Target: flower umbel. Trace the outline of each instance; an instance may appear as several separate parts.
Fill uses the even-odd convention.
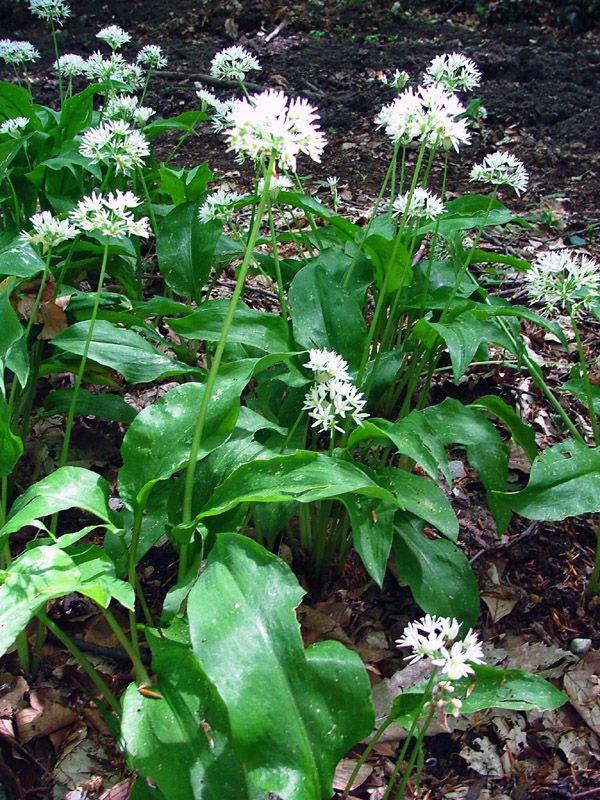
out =
[[[13,138],[17,139],[21,137],[29,122],[29,118],[19,116],[8,119],[0,125],[0,134],[6,134]]]
[[[240,193],[227,191],[221,188],[208,197],[198,210],[198,217],[200,222],[204,223],[218,219],[224,221],[229,221],[234,210],[234,205],[242,196]]]
[[[96,128],[91,128],[83,134],[79,150],[81,154],[97,162],[114,163],[116,172],[129,172],[136,167],[143,166],[143,159],[150,154],[150,145],[141,132],[131,127],[126,120],[116,119],[102,124]]]
[[[243,81],[250,70],[261,70],[261,66],[256,58],[244,48],[238,45],[233,45],[217,53],[213,58],[211,62],[210,74],[213,78],[231,80]]]
[[[522,162],[517,157],[510,153],[501,151],[486,155],[481,164],[473,166],[470,173],[470,181],[482,181],[496,186],[505,185],[512,187],[518,196],[527,189],[528,181],[528,174]]]
[[[543,313],[548,316],[557,316],[566,311],[578,316],[588,311],[600,292],[600,268],[596,261],[586,255],[571,252],[565,249],[546,252],[538,258],[524,276],[531,298],[544,304]]]
[[[120,53],[112,53],[108,59],[104,59],[101,52],[97,51],[88,58],[86,65],[86,75],[90,81],[107,82],[114,80],[128,84],[134,89],[140,87],[143,81],[143,73],[141,68],[136,64],[132,64],[126,61]]]
[[[431,220],[443,214],[446,209],[444,204],[439,197],[427,190],[420,187],[414,189],[411,197],[409,192],[399,195],[394,202],[392,208],[394,214],[400,216],[406,214],[407,219],[415,218],[420,219],[424,218]]]
[[[64,75],[70,77],[77,75],[82,75],[86,73],[87,69],[87,63],[84,58],[76,54],[69,53],[59,56],[58,60],[54,62],[54,67],[60,75]]]
[[[41,243],[44,254],[49,249],[66,240],[72,239],[79,233],[79,229],[76,225],[70,224],[67,219],[61,220],[53,216],[49,210],[34,214],[29,220],[33,228],[33,232],[22,231],[20,237],[21,241],[29,243]]]
[[[110,25],[101,29],[96,35],[96,37],[104,41],[114,50],[116,50],[131,41],[131,35],[118,25]]]
[[[167,66],[168,60],[164,54],[162,49],[159,45],[149,44],[142,47],[136,58],[137,65],[154,69],[161,69]]]
[[[451,682],[475,672],[469,662],[477,664],[484,663],[482,647],[477,635],[470,630],[462,639],[458,639],[461,625],[456,619],[427,615],[419,620],[408,625],[402,638],[396,641],[397,647],[410,647],[413,653],[406,658],[411,664],[425,658],[430,659],[433,665],[441,668],[442,673],[446,674]]]
[[[71,15],[71,10],[69,5],[63,0],[30,0],[29,6],[31,13],[38,17],[57,24],[62,25],[67,18]]]
[[[142,201],[131,192],[124,192],[118,191],[104,195],[93,192],[91,196],[84,198],[70,214],[71,221],[83,231],[97,231],[106,236],[128,236],[135,235],[146,238],[150,235],[148,217],[143,217],[136,220],[130,210],[140,205]]]
[[[0,42],[0,57],[8,64],[14,65],[37,60],[40,56],[39,51],[30,42],[24,41],[19,41],[7,39],[2,39]]]
[[[318,116],[315,108],[303,99],[290,99],[281,91],[269,90],[248,99],[237,100],[225,118],[229,128],[225,131],[229,141],[229,149],[237,152],[239,161],[244,161],[247,156],[256,161],[267,157],[273,152],[283,168],[295,171],[297,155],[301,152],[306,154],[315,161],[319,162],[326,143],[325,138],[317,124]]]
[[[463,54],[454,52],[440,55],[435,57],[427,68],[423,78],[424,85],[438,85],[450,92],[458,90],[471,91],[479,85],[481,80],[481,74],[475,63]]]
[[[339,420],[350,416],[359,426],[368,415],[362,411],[366,403],[361,392],[354,386],[349,375],[347,362],[339,355],[331,350],[309,350],[310,360],[304,365],[315,373],[315,383],[306,395],[303,407],[314,420],[313,427],[319,426],[323,432],[331,432],[335,429],[343,434],[344,430],[338,423]]]

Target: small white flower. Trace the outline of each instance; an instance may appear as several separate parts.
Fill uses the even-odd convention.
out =
[[[426,615],[421,619],[408,625],[402,638],[396,641],[397,647],[410,647],[413,653],[406,658],[411,664],[424,658],[428,659],[453,681],[470,674],[474,671],[469,662],[477,664],[484,663],[481,644],[476,634],[470,629],[462,640],[458,640],[461,625],[456,619]]]
[[[102,28],[96,35],[96,37],[106,42],[110,46],[112,50],[116,50],[131,41],[131,35],[118,25],[110,25]]]
[[[122,192],[118,190],[113,194],[101,195],[93,192],[91,196],[84,198],[70,214],[71,221],[83,231],[97,231],[106,236],[126,236],[135,235],[147,238],[151,233],[147,216],[136,220],[130,210],[140,205],[142,201],[131,192]]]
[[[470,174],[470,181],[480,181],[497,186],[504,185],[512,187],[518,196],[527,189],[528,181],[528,174],[524,167],[523,162],[511,153],[500,151],[484,156],[483,162],[472,167]]]
[[[143,166],[144,158],[150,154],[150,145],[141,132],[131,127],[125,120],[115,119],[106,122],[96,128],[90,128],[83,134],[79,148],[81,154],[97,162],[114,163],[116,172],[129,172],[136,167]]]
[[[0,134],[6,134],[15,139],[21,138],[22,135],[29,122],[29,118],[19,116],[8,119],[0,125]]]
[[[233,45],[217,53],[213,58],[211,62],[210,73],[213,78],[222,79],[243,81],[247,73],[252,70],[261,70],[261,67],[257,59],[244,48],[238,45]]]
[[[293,182],[285,175],[276,174],[271,176],[269,187],[269,193],[272,200],[276,199],[280,191],[288,191],[294,189]],[[264,178],[260,178],[258,182],[257,189],[259,195],[263,194],[265,182]]]
[[[427,68],[423,80],[424,85],[440,85],[448,91],[453,92],[457,90],[471,91],[479,85],[481,80],[481,74],[475,63],[463,54],[454,52],[440,55],[435,57]]]
[[[234,205],[242,196],[240,193],[227,191],[221,188],[208,197],[199,209],[198,214],[199,221],[203,223],[218,219],[224,221],[229,221],[234,210]]]
[[[219,100],[214,94],[205,88],[198,81],[195,85],[197,97],[200,99],[202,111],[206,112],[208,108],[213,109],[213,117],[212,122],[215,132],[219,133],[225,129],[228,125],[227,116],[234,106],[237,101],[234,97],[224,101]]]
[[[70,224],[68,220],[61,220],[53,216],[49,210],[34,214],[29,220],[33,228],[33,233],[22,231],[20,235],[21,241],[31,243],[41,243],[44,252],[62,242],[74,238],[79,232],[79,228],[75,225]]]
[[[440,143],[446,150],[452,147],[458,152],[460,145],[469,145],[470,137],[467,120],[461,116],[465,114],[465,108],[457,96],[436,85],[431,85],[426,87],[419,87],[418,95],[422,105],[423,115],[420,125],[420,138],[425,141],[428,147],[437,147]]]
[[[168,60],[164,54],[162,49],[160,46],[153,44],[147,44],[139,52],[136,58],[136,61],[139,65],[155,69],[161,69],[167,66]]]
[[[97,51],[88,58],[86,64],[86,75],[90,81],[103,82],[110,82],[114,80],[128,84],[134,89],[140,87],[143,82],[143,73],[141,68],[136,64],[127,63],[120,53],[112,53],[108,59],[104,59],[101,53]]]
[[[406,145],[419,136],[421,127],[423,114],[422,103],[412,88],[408,88],[390,103],[384,106],[375,118],[376,126],[384,128],[386,135],[395,143]]]
[[[544,304],[543,313],[549,316],[559,316],[564,312],[570,310],[576,317],[589,310],[600,292],[600,269],[596,261],[586,255],[574,253],[564,249],[547,252],[539,256],[524,276],[531,298]]]
[[[70,53],[61,55],[58,60],[54,62],[54,68],[62,75],[70,77],[87,74],[87,61],[79,55]]]
[[[228,125],[226,133],[229,141],[229,149],[237,152],[239,160],[243,162],[247,156],[255,161],[274,154],[283,168],[295,171],[297,155],[301,152],[306,154],[315,161],[320,162],[322,152],[326,143],[325,138],[317,124],[318,116],[315,108],[302,99],[289,100],[282,91],[268,90],[250,98],[237,100],[225,119]]]
[[[5,39],[0,40],[0,57],[7,63],[12,65],[21,64],[27,62],[34,61],[40,58],[40,52],[30,42]]]
[[[319,383],[326,383],[336,378],[342,381],[351,381],[347,362],[339,354],[325,349],[313,349],[309,350],[309,359],[303,366],[311,370],[315,373],[315,380]]]
[[[105,116],[110,119],[120,118],[124,120],[130,120],[142,126],[145,125],[148,120],[155,112],[151,107],[140,106],[138,98],[133,95],[119,94],[110,97],[106,105],[105,112]]]
[[[439,197],[427,190],[420,187],[414,189],[411,197],[409,192],[399,195],[394,202],[392,208],[395,215],[401,216],[406,214],[406,219],[417,218],[434,219],[444,213],[446,209],[444,204]]]
[[[46,20],[62,25],[66,19],[71,15],[71,10],[69,5],[63,0],[30,0],[29,7],[32,14]]]

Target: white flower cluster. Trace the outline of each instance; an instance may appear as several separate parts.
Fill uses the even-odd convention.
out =
[[[0,134],[8,135],[11,137],[16,139],[21,137],[29,122],[28,118],[20,116],[8,119],[0,125]]]
[[[50,211],[45,211],[35,214],[29,219],[34,232],[21,231],[20,240],[27,243],[41,243],[44,254],[49,249],[64,241],[74,238],[79,232],[79,228],[68,221],[54,217]]]
[[[121,54],[113,52],[106,60],[98,50],[87,59],[85,72],[87,77],[90,81],[103,82],[119,81],[127,84],[133,88],[138,88],[142,85],[143,79],[143,73],[141,67],[136,64],[132,64],[126,61]]]
[[[454,52],[440,55],[435,57],[427,68],[423,78],[424,85],[439,85],[451,93],[458,90],[471,91],[481,84],[481,74],[475,63],[463,54]]]
[[[197,97],[201,100],[202,106],[202,110],[205,111],[207,107],[213,109],[213,115],[212,122],[215,132],[219,133],[227,127],[227,116],[237,102],[235,98],[223,101],[219,100],[214,94],[205,88],[198,81],[195,85]]]
[[[0,40],[0,57],[8,64],[14,65],[37,60],[40,56],[39,51],[30,42],[5,39]]]
[[[152,108],[140,105],[139,99],[133,95],[121,94],[110,96],[107,102],[105,110],[105,116],[109,119],[117,119],[130,120],[141,126],[145,125],[148,120],[155,112]]]
[[[377,77],[380,82],[384,85],[393,87],[398,92],[404,88],[408,82],[410,78],[409,74],[405,71],[399,71],[397,68],[390,79],[383,71],[379,72]]]
[[[243,47],[238,45],[233,45],[217,53],[213,58],[211,62],[210,73],[213,78],[231,80],[244,81],[247,73],[252,70],[261,70],[261,67],[257,59]]]
[[[309,360],[304,366],[315,372],[315,383],[306,395],[303,407],[314,420],[313,427],[320,427],[322,431],[331,433],[335,429],[343,434],[344,430],[337,422],[350,416],[356,424],[361,425],[364,419],[369,415],[363,412],[366,401],[351,381],[347,363],[340,355],[326,349],[314,349],[309,351]]]
[[[146,238],[150,235],[148,217],[143,217],[136,220],[130,210],[140,205],[142,201],[130,191],[122,192],[117,189],[116,193],[109,193],[104,195],[93,192],[91,196],[84,198],[70,214],[71,221],[83,231],[96,231],[106,236],[126,236],[135,235]]]
[[[155,69],[161,69],[167,66],[168,60],[164,54],[162,49],[159,45],[151,44],[143,46],[137,55],[136,62],[139,66]]]
[[[70,77],[87,74],[87,62],[82,56],[75,54],[70,53],[59,56],[58,60],[54,62],[54,68],[62,75]]]
[[[297,155],[302,152],[319,163],[326,143],[324,136],[317,125],[318,115],[315,108],[303,99],[289,99],[282,91],[268,90],[247,99],[241,99],[236,101],[226,117],[227,128],[226,135],[229,141],[229,149],[238,153],[238,160],[242,162],[248,157],[254,160],[259,160],[274,154],[283,168],[295,171]]]
[[[150,145],[142,133],[131,127],[127,121],[120,119],[112,119],[95,128],[90,128],[83,134],[79,150],[82,155],[95,161],[114,164],[116,172],[130,172],[133,168],[143,166],[143,159],[150,154]]]
[[[222,188],[220,188],[207,198],[204,203],[200,206],[198,213],[198,218],[201,223],[206,223],[213,220],[229,221],[234,210],[234,204],[243,196],[239,193],[234,191],[230,192]]]
[[[65,19],[71,16],[71,10],[69,5],[63,0],[30,0],[29,7],[32,14],[48,21],[62,25]]]
[[[574,253],[565,249],[549,251],[538,257],[524,276],[531,298],[544,304],[543,313],[549,316],[558,316],[565,311],[573,313],[576,317],[589,310],[600,293],[600,268],[596,261],[586,255]]]
[[[279,192],[292,190],[294,188],[291,179],[285,175],[279,174],[275,174],[270,177],[269,192],[271,199],[276,199]],[[264,178],[260,178],[258,182],[257,189],[258,195],[262,195],[264,190],[265,182]]]
[[[420,187],[416,187],[411,195],[409,191],[398,196],[392,206],[393,213],[398,216],[406,215],[406,219],[427,219],[432,220],[439,216],[445,212],[445,206],[440,197],[425,189]]]
[[[102,28],[96,35],[97,38],[103,40],[110,46],[113,51],[118,49],[131,41],[131,35],[118,25],[110,25]]]
[[[497,186],[505,185],[513,188],[518,196],[527,189],[528,181],[528,174],[521,160],[512,154],[504,151],[498,151],[484,157],[483,162],[472,167],[470,174],[470,181],[480,181]]]
[[[411,88],[407,89],[379,112],[375,119],[377,126],[384,128],[386,135],[394,142],[405,146],[414,141],[425,142],[427,147],[432,148],[441,145],[446,149],[453,147],[458,151],[460,146],[470,144],[470,138],[467,123],[464,117],[465,109],[457,96],[436,85],[419,87],[416,92]]]
[[[403,636],[395,642],[397,646],[411,648],[413,653],[405,659],[412,664],[424,658],[429,659],[434,666],[441,668],[442,673],[446,674],[451,681],[457,680],[474,672],[470,663],[480,664],[484,663],[482,647],[477,635],[470,629],[463,638],[458,639],[461,625],[455,618],[437,617],[428,614],[419,620],[410,624],[405,628]]]

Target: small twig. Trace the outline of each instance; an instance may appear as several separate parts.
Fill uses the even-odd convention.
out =
[[[489,548],[483,548],[476,553],[470,560],[471,565],[477,561],[483,554],[495,553],[499,552],[529,536],[535,531],[539,523],[538,521],[533,521],[526,529],[516,536],[512,538],[508,538],[505,542],[501,542]]]
[[[101,645],[74,637],[67,636],[81,651],[102,657],[121,663],[131,663],[131,659],[124,649]],[[140,656],[142,663],[148,666],[151,662],[151,654],[142,652]],[[60,643],[60,640],[49,631],[48,634],[48,639],[54,642]]]
[[[288,23],[288,21],[284,19],[273,29],[273,31],[264,37],[264,42],[268,43],[274,39],[284,28]]]

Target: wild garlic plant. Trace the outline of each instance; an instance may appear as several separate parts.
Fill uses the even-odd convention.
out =
[[[287,541],[297,554],[296,568],[311,559],[313,597],[354,547],[371,577],[382,586],[390,556],[423,610],[473,627],[479,611],[478,583],[457,543],[459,524],[438,479],[451,480],[445,447],[459,444],[480,476],[500,531],[508,524],[507,508],[498,498],[505,488],[509,449],[486,414],[495,414],[533,459],[532,433],[499,397],[481,398],[469,407],[451,399],[427,407],[428,389],[442,353],[448,354],[456,381],[493,340],[520,356],[515,309],[488,296],[469,268],[488,256],[477,247],[482,227],[516,220],[497,197],[466,196],[448,202],[444,188],[428,187],[434,160],[458,153],[471,139],[465,106],[454,90],[472,90],[479,76],[473,62],[455,53],[434,61],[418,88],[401,88],[407,77],[398,71],[390,82],[400,94],[375,119],[391,140],[392,154],[387,178],[365,229],[343,216],[333,177],[329,205],[306,192],[297,173],[302,160],[323,161],[327,142],[315,106],[278,90],[250,91],[245,77],[261,65],[246,48],[231,46],[213,58],[211,74],[239,83],[240,94],[223,99],[199,86],[201,108],[162,120],[145,103],[151,72],[167,65],[160,45],[145,44],[131,62],[132,37],[113,24],[99,30],[99,49],[88,57],[54,52],[60,111],[35,104],[25,69],[38,55],[29,43],[0,41],[0,57],[17,71],[17,81],[0,83],[0,268],[1,372],[0,645],[4,653],[16,642],[23,670],[38,669],[45,629],[50,629],[77,658],[115,721],[131,768],[151,780],[166,800],[208,795],[315,800],[331,796],[334,768],[350,747],[372,732],[374,717],[367,674],[358,656],[335,641],[304,648],[294,610],[304,593],[294,572],[274,554]],[[47,603],[72,591],[94,600],[132,663],[134,679],[123,693],[104,679],[47,612]],[[183,169],[171,165],[176,148],[208,118],[234,159],[255,164],[251,186],[212,188],[208,164]],[[124,429],[117,483],[76,463],[72,434],[77,417],[91,417]],[[147,604],[138,568],[166,534],[178,560],[177,580],[159,608]],[[64,424],[63,442],[48,472],[24,487],[32,467],[29,433],[49,416]],[[512,701],[555,707],[563,697],[542,680],[482,675],[476,665],[477,686],[513,689]],[[252,274],[267,276],[277,310],[261,311],[244,302]],[[524,188],[514,156],[483,162],[496,184]],[[176,383],[140,412],[128,400],[138,386],[168,379]],[[54,27],[69,16],[65,2],[30,3]],[[159,164],[153,140],[169,130],[181,134],[170,155]],[[236,277],[230,297],[217,297],[212,290],[226,268]],[[13,534],[30,526],[36,533],[23,552],[11,546]],[[88,518],[80,530],[68,528],[64,512],[76,508]],[[464,661],[448,631],[445,646],[456,670]],[[127,631],[116,620],[116,604],[128,611]],[[36,642],[29,642],[26,628],[36,618]],[[494,253],[494,260],[521,267],[517,260]],[[49,390],[40,404],[40,377]]]

